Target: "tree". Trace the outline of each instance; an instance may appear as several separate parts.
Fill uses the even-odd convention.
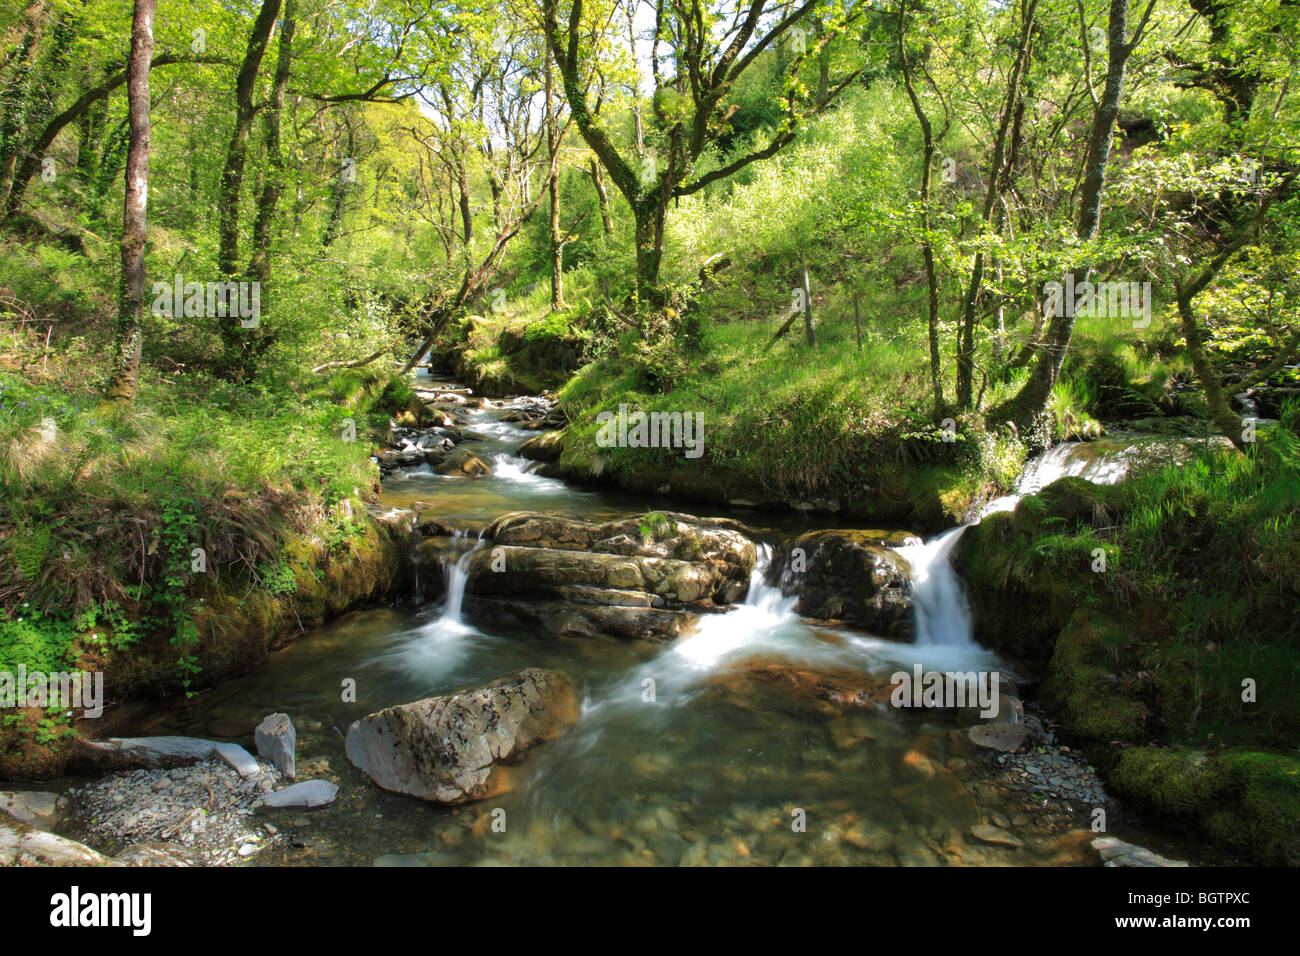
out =
[[[138,389],[139,367],[142,349],[142,320],[145,301],[145,254],[150,140],[150,100],[149,73],[153,50],[153,32],[156,0],[134,0],[130,56],[127,69],[127,91],[129,107],[129,141],[125,177],[123,228],[121,243],[122,271],[120,281],[113,372],[105,394],[109,401],[121,404],[133,403]]]
[[[1107,36],[1108,46],[1107,75],[1103,93],[1095,111],[1089,135],[1076,233],[1077,240],[1087,243],[1096,237],[1101,219],[1102,197],[1114,128],[1123,96],[1125,73],[1130,57],[1142,38],[1155,6],[1155,0],[1150,1],[1131,37],[1128,32],[1129,0],[1110,0]],[[1059,374],[1073,334],[1074,316],[1072,309],[1059,309],[1050,319],[1044,340],[1028,378],[1015,397],[989,413],[990,420],[1011,422],[1021,429],[1028,427],[1044,408]],[[1078,285],[1088,281],[1092,273],[1092,264],[1087,264],[1073,269],[1073,284]]]
[[[820,0],[775,4],[764,29],[767,0],[734,0],[729,16],[697,0],[658,5],[651,37],[652,105],[664,156],[634,158],[616,144],[604,121],[589,101],[588,85],[595,58],[611,19],[600,11],[588,18],[583,0],[572,0],[565,27],[560,24],[559,0],[543,0],[543,29],[561,77],[571,113],[578,130],[632,210],[635,226],[637,295],[640,300],[653,305],[660,301],[659,277],[667,209],[674,198],[691,195],[757,161],[771,157],[795,139],[801,118],[824,110],[858,74],[856,70],[826,90],[824,98],[809,102],[796,78],[811,45],[814,55],[854,14],[832,20],[828,9],[825,32],[811,44],[803,27],[787,70],[783,120],[764,144],[702,172],[696,167],[707,149],[719,141],[735,108],[727,100],[739,77],[824,2]]]
[[[936,138],[929,118],[917,95],[907,54],[904,28],[907,3],[901,2],[898,13],[897,40],[901,70],[906,91],[922,132],[923,145],[920,196],[922,240],[922,253],[927,282],[928,338],[933,396],[936,408],[942,407],[944,401],[941,371],[941,359],[939,341],[939,286],[931,231],[930,201],[932,165],[934,161],[936,142],[942,140],[947,132],[950,120],[945,106],[945,125]]]

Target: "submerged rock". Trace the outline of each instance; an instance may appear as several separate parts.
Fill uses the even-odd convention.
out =
[[[1024,845],[1023,841],[1009,832],[997,826],[990,824],[978,824],[971,827],[969,832],[974,839],[987,844],[1018,848]]]
[[[0,813],[6,814],[21,823],[35,827],[49,829],[57,824],[67,804],[66,799],[53,793],[34,791],[0,792]]]
[[[442,804],[452,805],[485,798],[508,789],[501,770],[540,742],[555,737],[578,719],[578,703],[571,679],[560,673],[531,667],[495,680],[482,688],[391,707],[353,722],[346,735],[346,752],[350,761],[385,789]]]
[[[735,693],[746,699],[753,697],[749,690],[755,686],[772,688],[796,697],[815,702],[820,708],[833,712],[866,709],[875,710],[888,706],[892,686],[887,678],[850,669],[800,664],[781,658],[756,656],[740,660],[710,679],[711,686]]]

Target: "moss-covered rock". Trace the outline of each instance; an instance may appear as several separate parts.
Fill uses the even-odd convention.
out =
[[[1249,751],[1236,751],[1211,755],[1186,748],[1143,747],[1122,751],[1107,780],[1115,793],[1154,816],[1170,822],[1198,826],[1210,839],[1259,863],[1274,865],[1300,865],[1300,762],[1291,756]]]
[[[1049,666],[1048,689],[1073,737],[1086,744],[1138,743],[1146,740],[1149,712],[1142,702],[1123,690],[1115,664],[1119,658],[1115,652],[1125,641],[1122,626],[1093,609],[1079,608],[1074,611],[1059,635]]]

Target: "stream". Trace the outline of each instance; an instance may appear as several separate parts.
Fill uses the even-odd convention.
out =
[[[702,615],[698,629],[671,643],[556,637],[525,629],[480,628],[461,615],[467,556],[477,544],[475,530],[509,510],[552,511],[603,521],[673,506],[664,499],[577,487],[537,475],[516,449],[537,433],[500,419],[516,405],[495,401],[463,411],[467,447],[493,468],[489,478],[443,477],[425,467],[385,480],[382,503],[400,509],[416,505],[466,533],[447,565],[445,599],[351,612],[279,650],[253,672],[191,698],[150,704],[116,732],[123,735],[184,734],[251,745],[251,729],[269,712],[288,712],[298,729],[298,779],[333,778],[342,788],[334,805],[315,811],[278,811],[272,820],[294,838],[264,848],[251,865],[729,864],[972,865],[1075,862],[1059,855],[1063,832],[1088,828],[1090,807],[1040,799],[982,758],[953,748],[951,719],[866,710],[840,710],[762,685],[729,679],[729,665],[753,657],[887,675],[899,669],[986,670],[1006,666],[975,642],[961,581],[947,561],[962,528],[900,546],[913,568],[918,637],[911,645],[812,622],[793,613],[795,599],[762,582],[771,546],[787,536],[836,522],[787,512],[734,511],[760,537],[760,561],[743,602],[722,613]],[[579,723],[509,769],[510,792],[483,802],[448,808],[383,791],[348,764],[342,739],[351,721],[385,707],[474,687],[524,667],[554,668],[572,676],[582,702]],[[1108,833],[1186,859],[1195,849],[1133,825],[1117,813]],[[1074,469],[1067,451],[1025,470],[1039,486]],[[981,842],[969,830],[990,822],[1014,828],[1019,847]],[[356,681],[356,703],[342,703],[340,688],[348,678]]]

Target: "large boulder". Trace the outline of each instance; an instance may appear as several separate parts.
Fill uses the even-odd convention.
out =
[[[467,449],[459,449],[450,454],[447,458],[441,461],[434,469],[438,475],[478,478],[489,476],[492,468]]]
[[[348,729],[345,744],[348,759],[383,788],[441,804],[453,805],[486,798],[509,788],[501,768],[516,761],[540,742],[555,737],[578,719],[578,702],[571,679],[560,673],[532,667],[503,677],[481,688],[391,707],[355,721]]]
[[[810,617],[842,621],[865,629],[881,637],[909,641],[915,634],[911,595],[911,570],[906,559],[886,544],[902,544],[898,535],[885,532],[846,530],[828,530],[807,533],[783,543],[773,564],[774,573],[782,574],[780,582],[784,595],[799,594],[796,612]]]

